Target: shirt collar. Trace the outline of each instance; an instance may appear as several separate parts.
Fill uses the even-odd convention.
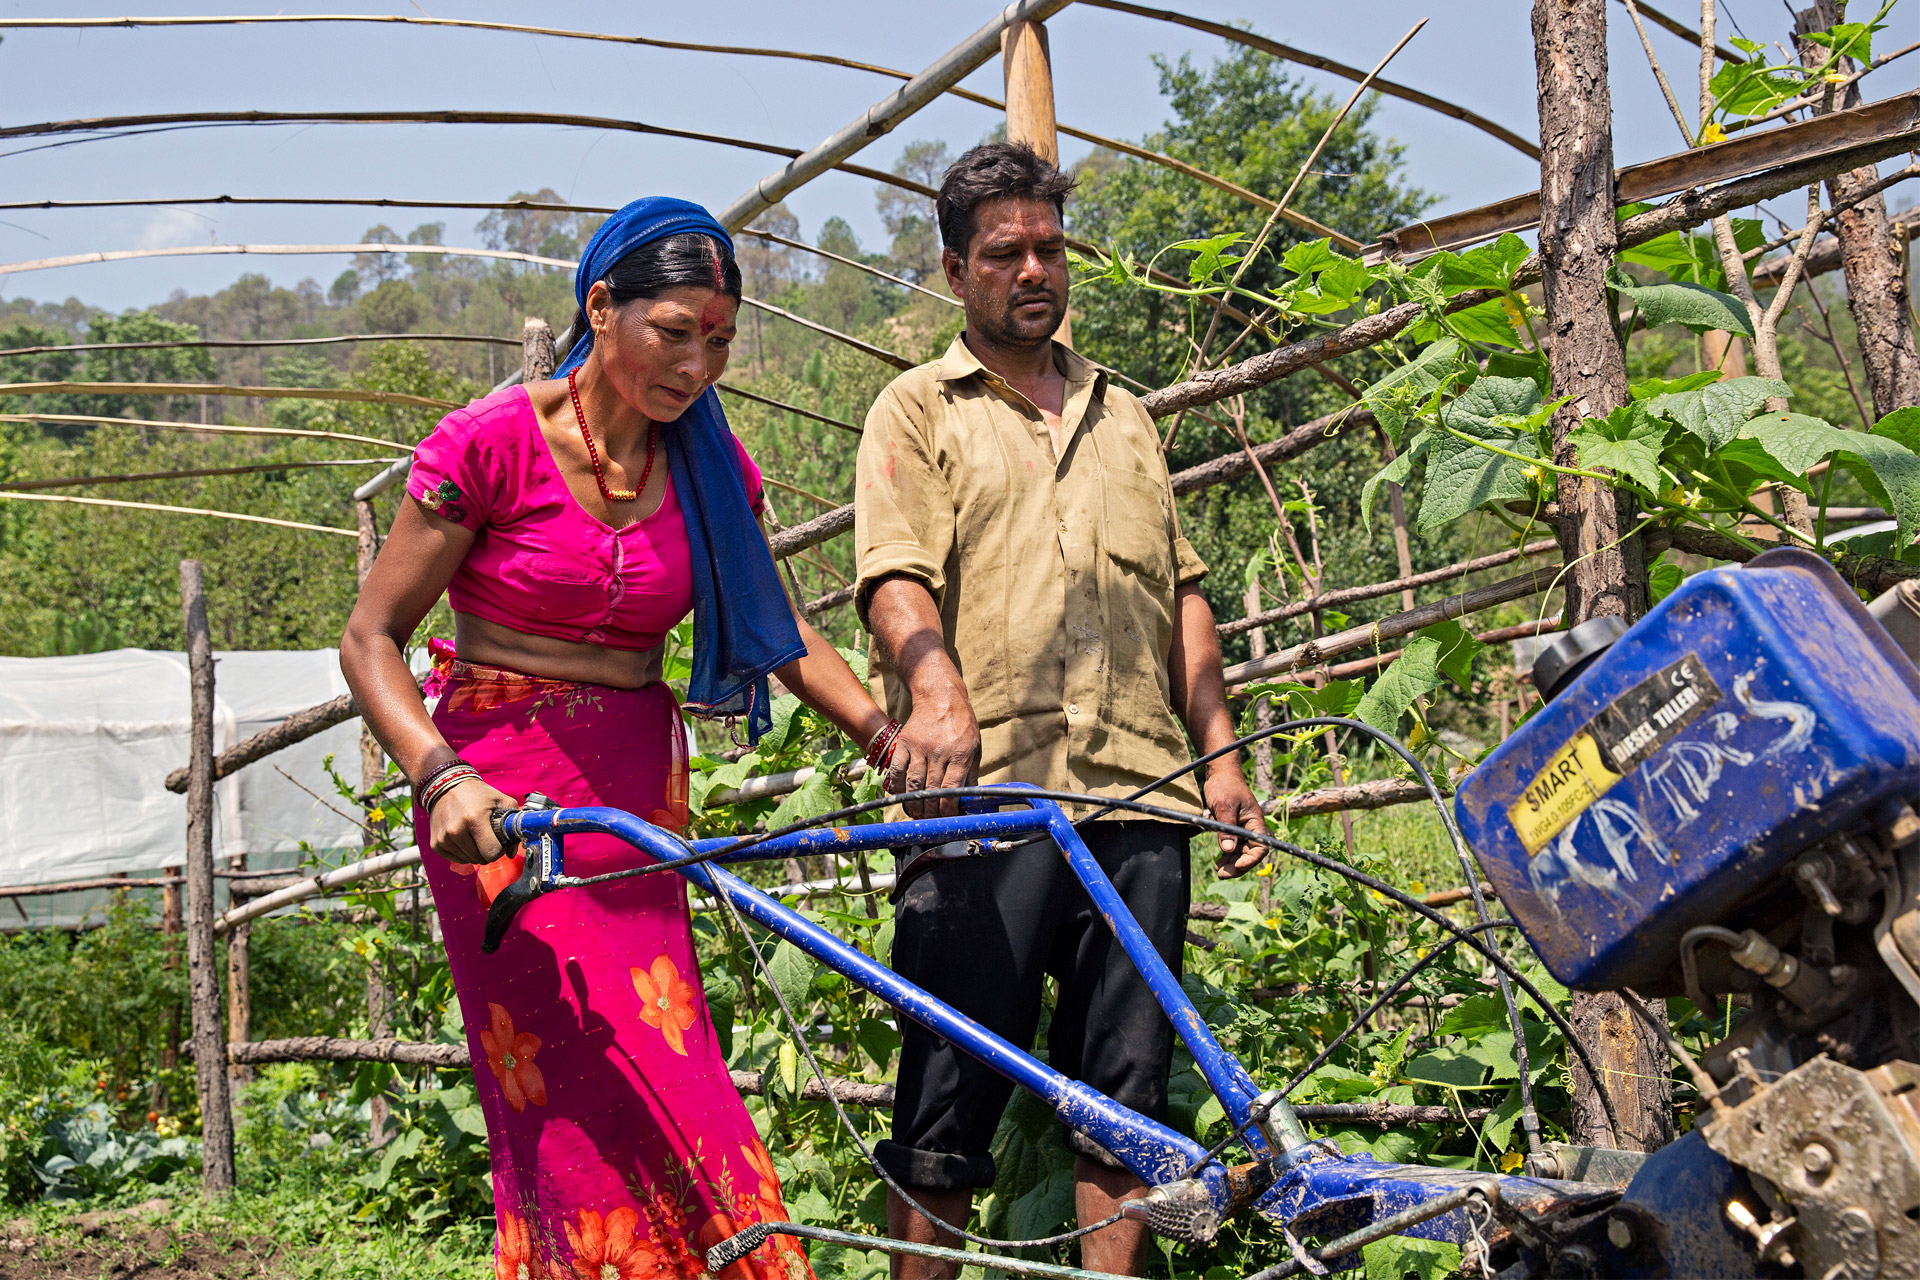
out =
[[[931,364],[931,370],[935,378],[941,381],[961,381],[978,373],[993,383],[1004,388],[1007,384],[984,365],[966,343],[963,335],[956,335],[945,354]],[[1068,400],[1072,398],[1075,391],[1089,381],[1095,382],[1094,392],[1096,396],[1103,395],[1106,379],[1105,371],[1071,349],[1055,341],[1050,344],[1057,368],[1061,369],[1069,384]]]

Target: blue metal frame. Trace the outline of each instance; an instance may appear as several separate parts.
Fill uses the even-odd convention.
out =
[[[1066,1125],[1092,1138],[1147,1184],[1158,1186],[1183,1179],[1205,1153],[1197,1142],[1061,1074],[733,874],[719,864],[956,841],[1015,839],[1045,834],[1054,841],[1171,1021],[1197,1066],[1256,1156],[1277,1157],[1277,1179],[1255,1208],[1284,1222],[1312,1222],[1315,1232],[1362,1226],[1455,1190],[1463,1178],[1500,1182],[1502,1199],[1512,1204],[1543,1204],[1586,1189],[1572,1184],[1379,1163],[1370,1157],[1346,1157],[1322,1143],[1306,1143],[1298,1120],[1283,1100],[1270,1111],[1265,1131],[1300,1142],[1287,1151],[1272,1151],[1250,1116],[1259,1091],[1238,1059],[1221,1047],[1060,806],[1009,787],[1005,798],[963,800],[961,817],[804,830],[757,843],[723,859],[686,865],[677,872],[709,893],[724,897],[749,918],[1046,1101]],[[564,874],[564,836],[570,833],[609,833],[665,864],[686,861],[688,845],[630,813],[609,807],[514,812],[503,819],[507,834],[523,842],[543,893],[581,883]],[[1407,1234],[1466,1243],[1473,1231],[1465,1211],[1453,1210],[1410,1228]],[[1232,1209],[1227,1171],[1217,1161],[1195,1176],[1222,1217]],[[691,842],[703,854],[736,842],[725,838]]]

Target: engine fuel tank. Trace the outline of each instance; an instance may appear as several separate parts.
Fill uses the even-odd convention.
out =
[[[1743,566],[1692,575],[1468,775],[1456,798],[1456,817],[1488,878],[1556,979],[1570,987],[1595,991],[1651,982],[1669,968],[1686,929],[1724,921],[1800,851],[1920,792],[1920,673],[1825,561],[1809,552],[1783,548]]]

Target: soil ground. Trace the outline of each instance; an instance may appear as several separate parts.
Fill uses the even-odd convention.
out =
[[[50,1233],[37,1233],[30,1219],[15,1219],[0,1232],[0,1280],[137,1280],[148,1277],[165,1277],[169,1280],[243,1280],[286,1274],[286,1245],[272,1239],[216,1230],[184,1235],[168,1222],[169,1204],[160,1199],[128,1209],[78,1215],[63,1229]]]

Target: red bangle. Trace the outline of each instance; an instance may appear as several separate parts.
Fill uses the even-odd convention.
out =
[[[430,812],[435,802],[448,791],[461,782],[471,779],[477,779],[481,776],[472,765],[462,759],[456,757],[431,770],[415,787],[415,799],[423,811]]]
[[[890,719],[869,743],[865,753],[865,758],[870,768],[877,770],[884,769],[891,758],[894,746],[903,727],[897,719]]]

